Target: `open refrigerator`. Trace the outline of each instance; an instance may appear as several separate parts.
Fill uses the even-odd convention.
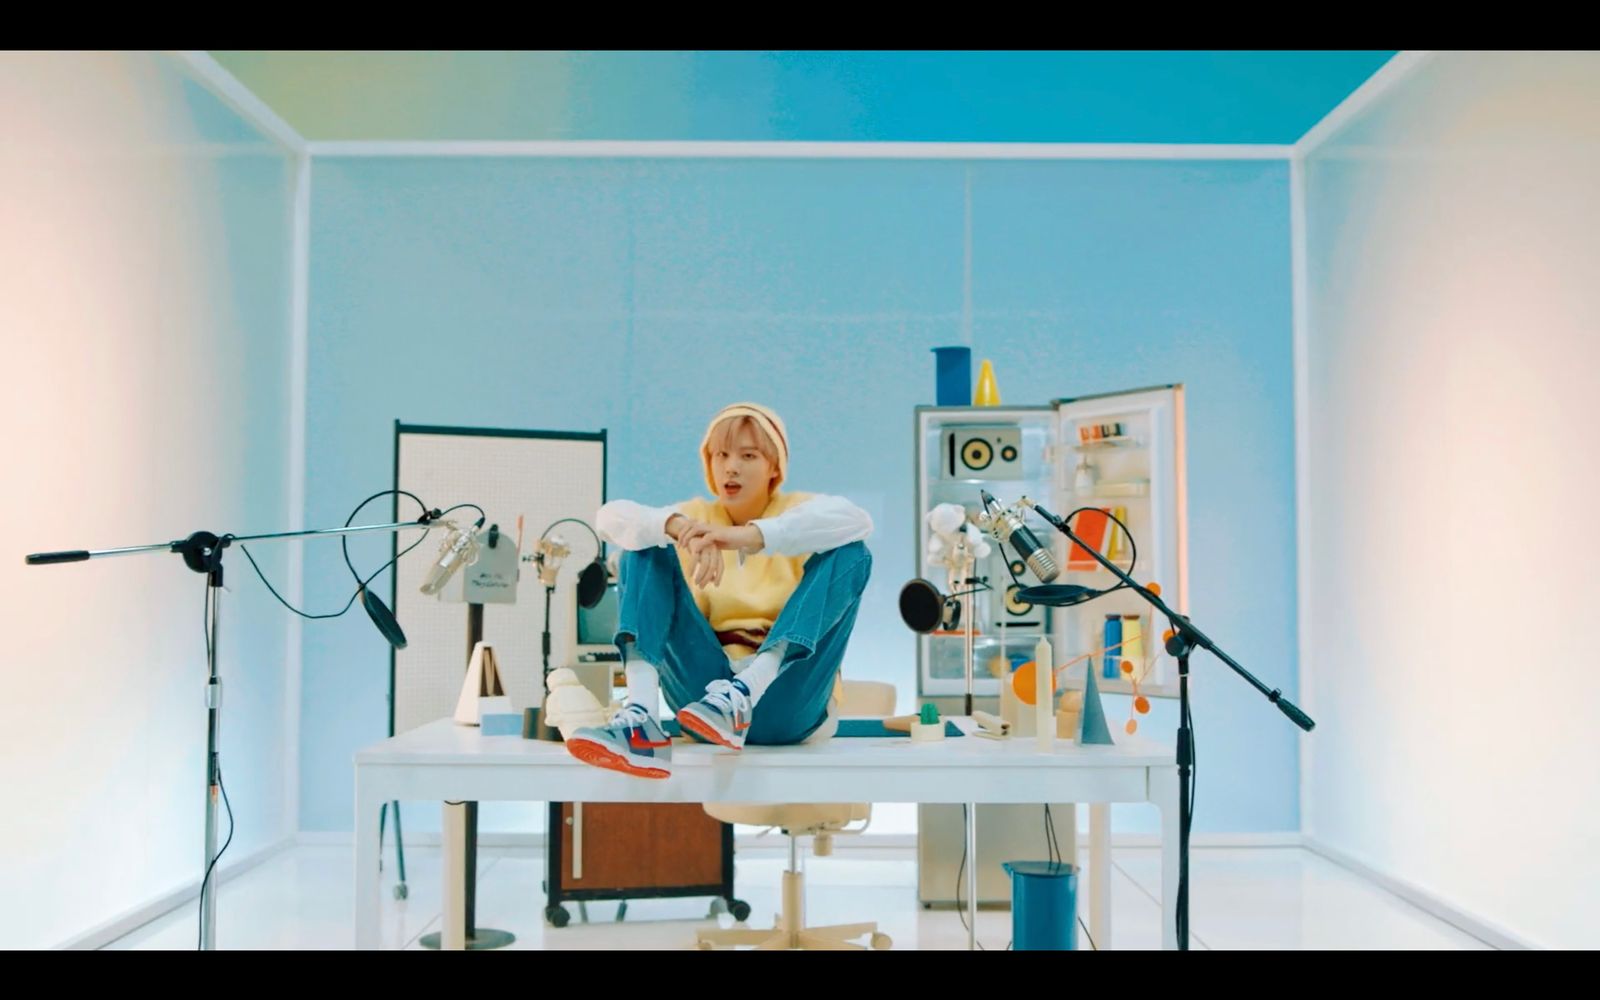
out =
[[[915,410],[917,574],[949,594],[946,570],[927,561],[927,512],[940,503],[961,504],[972,518],[981,510],[981,489],[1008,506],[1026,495],[1069,522],[1075,532],[1142,584],[1158,583],[1164,599],[1180,613],[1188,613],[1183,386],[1169,385],[1057,400],[1048,405],[1021,407],[919,407]],[[1012,547],[993,545],[994,551],[975,568],[975,575],[990,588],[974,595],[974,696],[997,699],[1002,678],[1030,659],[1040,634],[1049,634],[1057,665],[1078,660],[1062,677],[1062,689],[1083,688],[1086,669],[1095,669],[1100,691],[1161,697],[1178,697],[1176,663],[1161,647],[1166,625],[1136,593],[1126,589],[1075,606],[1051,608],[1031,605],[1019,598],[1020,589],[1040,582]],[[926,699],[953,699],[965,694],[964,623],[960,627],[917,637],[918,695]],[[1061,575],[1053,582],[1107,589],[1119,582],[1104,567],[1024,507],[1027,528],[1050,547]],[[1100,511],[1109,511],[1127,525],[1126,533]]]

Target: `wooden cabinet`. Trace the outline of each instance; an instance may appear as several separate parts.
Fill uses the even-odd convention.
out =
[[[547,852],[547,919],[558,928],[568,922],[562,901],[705,896],[720,898],[737,918],[749,908],[733,896],[733,826],[712,819],[698,803],[550,803],[550,841]]]

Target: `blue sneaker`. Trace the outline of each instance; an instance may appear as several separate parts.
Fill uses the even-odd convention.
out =
[[[569,752],[580,760],[595,766],[641,777],[663,779],[670,776],[671,740],[653,715],[638,705],[628,705],[614,716],[609,725],[602,727],[582,727],[565,741]]]
[[[677,714],[677,720],[684,731],[707,741],[736,750],[742,749],[750,722],[753,705],[748,690],[742,682],[719,679],[710,683],[703,698],[680,709]]]

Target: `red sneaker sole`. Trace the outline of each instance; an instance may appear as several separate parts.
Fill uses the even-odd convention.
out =
[[[742,746],[727,741],[713,726],[689,711],[685,710],[678,713],[677,720],[682,728],[691,731],[712,743],[733,750],[741,750]]]
[[[574,739],[566,743],[569,752],[575,757],[591,765],[643,778],[662,779],[670,777],[670,772],[657,768],[642,768],[631,763],[623,756],[599,744],[580,739]]]

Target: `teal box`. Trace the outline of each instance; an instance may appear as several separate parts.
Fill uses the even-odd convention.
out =
[[[521,736],[523,729],[523,716],[518,714],[501,713],[503,714],[485,714],[480,720],[480,726],[481,734],[485,736],[497,736],[506,735]]]

